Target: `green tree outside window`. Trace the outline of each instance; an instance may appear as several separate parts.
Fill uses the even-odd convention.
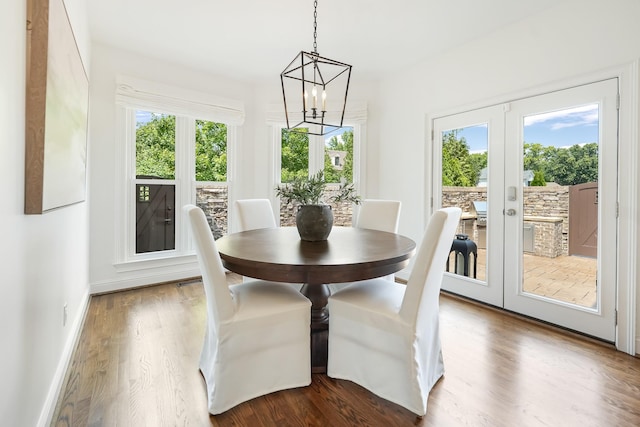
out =
[[[146,176],[155,177],[163,179],[175,179],[175,128],[176,120],[175,116],[156,113],[139,112],[145,117],[150,117],[148,121],[142,120],[138,120],[136,124],[136,176]]]
[[[227,126],[224,124],[200,120],[196,120],[195,126],[196,154],[195,161],[196,165],[196,181],[202,181],[225,182],[227,179]]]

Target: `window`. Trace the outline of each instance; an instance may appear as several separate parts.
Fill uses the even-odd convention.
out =
[[[347,127],[335,131],[335,133],[325,136],[325,157],[324,170],[325,178],[328,182],[337,183],[344,181],[351,183],[353,179],[354,134],[354,127]]]
[[[326,192],[336,192],[341,182],[354,182],[354,127],[343,127],[323,137],[310,135],[302,131],[290,131],[281,128],[280,159],[280,183],[292,182],[296,178],[304,178],[320,170],[324,170],[324,179],[329,183]],[[334,214],[334,224],[344,226],[351,225],[352,217],[352,203],[345,202],[332,207]],[[280,211],[281,225],[286,226],[295,225],[295,207],[281,204]]]
[[[196,205],[202,208],[209,221],[213,234],[216,239],[227,233],[228,229],[228,217],[227,152],[227,128],[225,124],[202,120],[195,120],[195,171]]]
[[[228,203],[227,178],[227,126],[221,123],[141,110],[135,110],[136,123],[135,128],[135,157],[136,211],[135,231],[136,235],[135,254],[172,250],[176,250],[176,208],[186,203],[193,203],[202,208],[209,221],[214,237],[218,238],[227,232],[227,207]],[[183,198],[183,202],[176,199],[178,181],[195,182],[195,200],[189,196]],[[178,150],[195,168],[188,167],[176,168],[176,154]],[[181,137],[177,138],[176,121],[186,132],[180,132]],[[191,141],[195,141],[195,150],[191,153],[187,151]],[[192,174],[191,170],[195,170],[195,180]],[[190,196],[191,191],[185,193]]]
[[[280,182],[284,183],[291,182],[296,178],[303,178],[309,176],[310,164],[309,165],[310,140],[310,136],[306,133],[300,131],[292,132],[282,128],[281,141],[281,159]]]
[[[216,99],[187,91],[130,78],[123,78],[124,84],[118,84],[116,96],[123,143],[118,146],[124,168],[119,179],[116,215],[121,215],[119,226],[121,230],[118,246],[117,263],[175,257],[192,253],[187,224],[182,219],[182,206],[191,203],[202,208],[210,223],[215,238],[227,233],[228,171],[227,147],[234,142],[234,126],[242,123],[243,117],[242,105],[232,101]]]
[[[137,254],[175,249],[175,150],[176,140],[175,136],[176,116],[138,110],[134,113],[136,118],[135,131],[135,180],[137,193],[135,222],[136,238],[135,253]]]

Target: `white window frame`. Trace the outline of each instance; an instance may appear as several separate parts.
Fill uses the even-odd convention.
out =
[[[228,196],[231,201],[231,184],[234,173],[233,158],[236,152],[237,127],[244,122],[244,108],[242,102],[215,97],[211,95],[119,75],[116,90],[117,123],[119,141],[116,145],[117,167],[114,200],[114,212],[116,223],[115,265],[118,271],[130,271],[192,262],[194,251],[187,225],[182,216],[182,206],[195,202],[196,186],[207,182],[195,182],[195,120],[206,120],[227,124],[227,186]],[[137,110],[167,114],[176,116],[175,180],[149,180],[137,179],[135,159],[136,149],[136,119],[135,114]],[[175,249],[136,254],[136,227],[135,223],[136,213],[135,198],[136,184],[175,184]]]
[[[362,194],[363,183],[362,146],[361,142],[364,126],[361,124],[344,124],[343,128],[352,128],[354,136],[353,161],[353,182],[358,194]],[[272,126],[272,142],[273,162],[274,166],[271,181],[271,189],[281,184],[282,131],[287,128],[285,122]],[[324,170],[325,140],[325,136],[309,135],[309,165],[308,163],[309,176],[316,174],[319,170]],[[274,195],[272,202],[277,205],[278,200]]]

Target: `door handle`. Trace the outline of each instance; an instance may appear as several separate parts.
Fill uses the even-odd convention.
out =
[[[506,215],[511,216],[515,216],[516,214],[516,213],[515,209],[507,209],[505,212]]]

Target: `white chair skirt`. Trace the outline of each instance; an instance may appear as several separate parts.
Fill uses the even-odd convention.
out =
[[[218,337],[212,328],[207,327],[200,363],[200,369],[207,384],[208,408],[211,414],[218,414],[250,399],[283,389],[307,386],[311,383],[310,348],[310,302],[292,287],[283,283],[261,282],[238,284],[230,287],[237,310],[233,319],[220,325]]]
[[[333,294],[329,299],[330,331],[327,375],[331,377],[353,381],[379,396],[404,407],[420,416],[426,415],[429,392],[444,372],[438,328],[437,311],[430,332],[418,337],[413,326],[402,319],[399,313],[406,286],[383,279],[374,279],[355,283]]]

